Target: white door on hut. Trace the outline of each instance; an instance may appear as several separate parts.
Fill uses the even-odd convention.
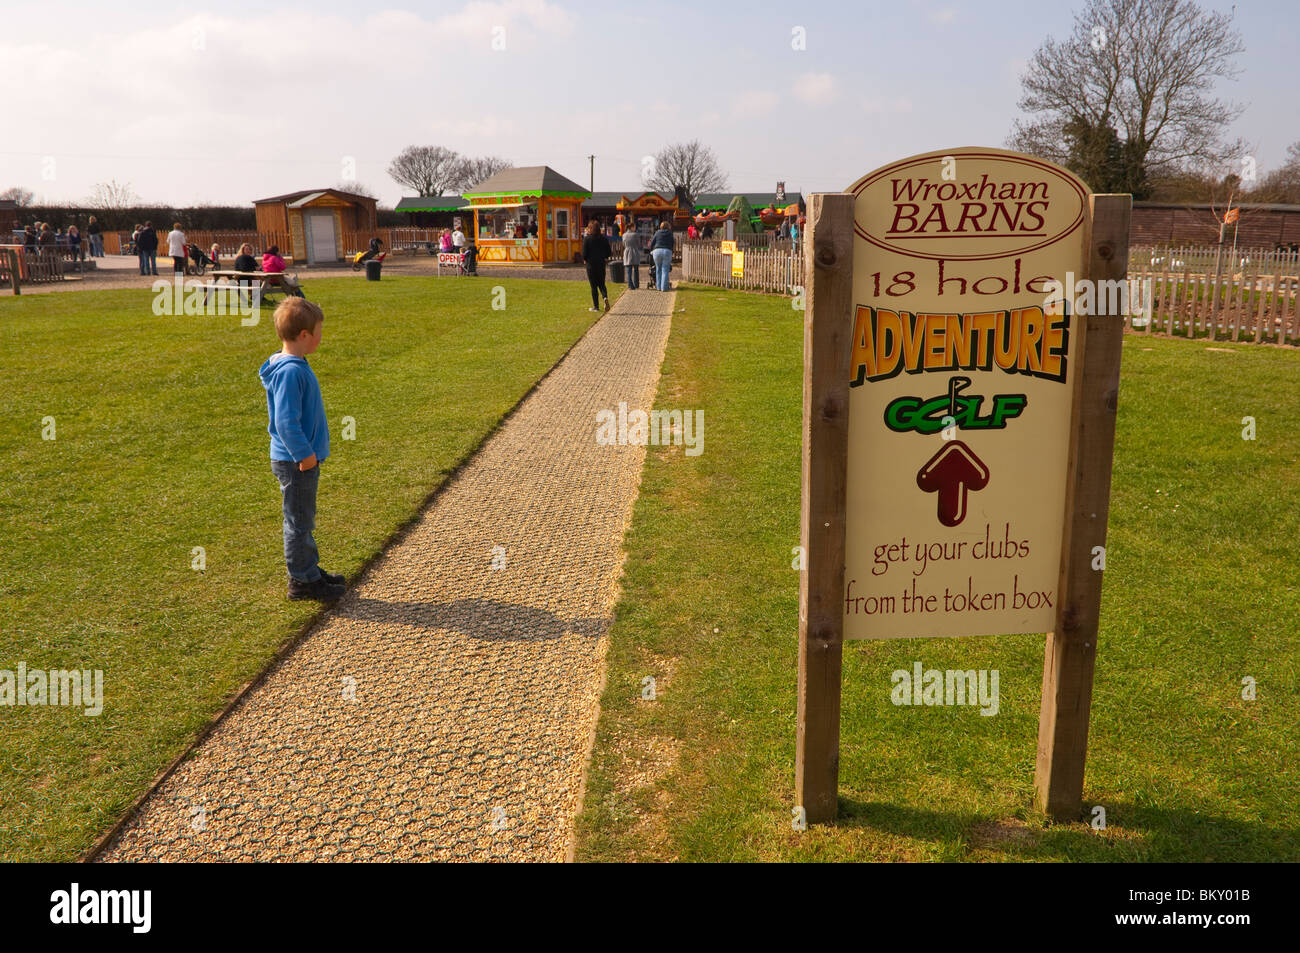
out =
[[[333,262],[338,260],[335,232],[335,222],[332,212],[304,212],[304,219],[308,259],[308,263]]]

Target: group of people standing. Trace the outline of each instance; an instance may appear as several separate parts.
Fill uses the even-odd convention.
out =
[[[634,290],[640,287],[640,267],[642,256],[648,250],[653,266],[651,287],[663,291],[671,290],[669,275],[675,243],[673,232],[668,222],[663,221],[647,243],[632,223],[624,226],[621,238],[623,245],[623,263],[625,268],[628,288]],[[601,310],[598,295],[603,299],[605,312],[610,308],[605,280],[606,266],[613,253],[608,238],[602,232],[599,222],[593,219],[586,227],[582,251],[593,302],[592,311]]]
[[[463,255],[463,260],[466,273],[473,276],[477,276],[476,265],[477,249],[471,234],[467,236],[458,223],[454,229],[444,228],[439,239],[439,252],[444,253],[453,253]]]
[[[101,229],[95,217],[90,216],[86,230],[87,242],[84,248],[82,235],[77,225],[70,225],[66,231],[61,227],[56,229],[48,222],[38,222],[24,227],[24,246],[26,251],[33,253],[42,250],[58,250],[65,251],[75,259],[85,260],[88,251],[91,257],[104,257]]]

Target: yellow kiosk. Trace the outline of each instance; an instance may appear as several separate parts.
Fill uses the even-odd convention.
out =
[[[480,264],[552,265],[573,263],[581,252],[581,204],[592,193],[547,166],[509,168],[489,178],[463,193],[469,204],[464,209],[473,211],[475,240]]]

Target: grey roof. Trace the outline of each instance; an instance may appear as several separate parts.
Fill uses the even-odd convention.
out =
[[[466,190],[465,195],[498,194],[541,191],[546,192],[574,192],[590,194],[589,190],[560,174],[548,166],[533,166],[506,169]]]
[[[274,202],[281,202],[292,203],[303,199],[307,196],[316,196],[327,193],[362,202],[375,202],[374,198],[331,188],[323,189],[306,189],[275,196],[253,200],[253,204],[260,204]]]
[[[737,194],[743,195],[756,212],[775,204],[776,198],[775,191],[758,193],[708,193],[697,196],[695,202],[696,208],[717,208],[726,209]],[[786,191],[781,207],[803,202],[803,197],[801,193],[792,191]]]
[[[435,196],[402,197],[393,210],[400,212],[440,211],[460,209],[466,204],[463,196],[454,194]]]

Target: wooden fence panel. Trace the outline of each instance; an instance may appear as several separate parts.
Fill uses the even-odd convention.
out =
[[[744,274],[738,278],[732,275],[732,257],[722,253],[716,243],[689,242],[683,245],[683,279],[722,287],[791,294],[804,284],[804,267],[803,256],[784,249],[771,249],[755,247],[744,249]]]

